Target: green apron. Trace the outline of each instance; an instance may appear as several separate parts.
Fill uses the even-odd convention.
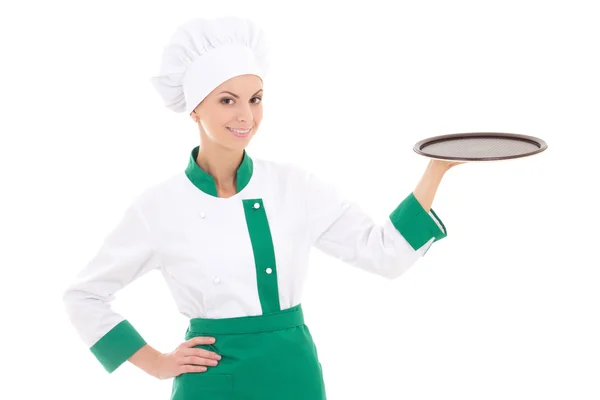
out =
[[[195,346],[212,351],[222,356],[217,366],[208,366],[206,372],[184,373],[174,378],[171,396],[171,400],[326,400],[326,395],[323,375],[316,348],[309,330],[304,321],[301,305],[262,315],[219,319],[191,318],[185,337],[186,340],[199,336],[210,336],[216,338],[215,344]]]

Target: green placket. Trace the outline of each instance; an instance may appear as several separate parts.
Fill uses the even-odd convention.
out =
[[[271,313],[280,310],[276,263],[273,243],[269,225],[266,213],[262,199],[253,199],[243,200],[243,204],[245,213],[247,226],[251,241],[254,255],[258,290],[263,314]]]

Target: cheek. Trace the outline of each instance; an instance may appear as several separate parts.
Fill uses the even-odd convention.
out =
[[[225,126],[218,121],[214,120],[204,121],[202,125],[203,125],[204,131],[206,132],[207,136],[215,140],[218,140],[223,137],[227,134],[227,130]]]
[[[210,118],[205,121],[205,125],[206,131],[210,133],[213,136],[220,136],[227,132],[226,128],[231,122],[234,118],[234,114],[226,112],[220,110],[213,113]]]
[[[257,126],[262,121],[263,115],[263,111],[262,107],[258,107],[253,113],[253,117],[256,124]]]

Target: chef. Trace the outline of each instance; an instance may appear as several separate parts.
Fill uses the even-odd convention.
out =
[[[314,173],[290,163],[254,158],[245,150],[262,121],[263,80],[268,68],[268,52],[264,33],[248,20],[232,17],[190,20],[178,27],[163,53],[160,74],[151,81],[168,109],[189,115],[199,128],[200,144],[192,149],[182,171],[139,192],[87,265],[79,272],[63,294],[68,317],[86,346],[109,374],[127,360],[158,379],[173,378],[171,400],[326,400],[326,391],[317,350],[303,316],[301,302],[310,250],[314,247],[353,266],[390,279],[397,278],[422,257],[432,244],[446,236],[446,228],[430,206],[442,176],[454,163],[431,161],[417,187],[394,207],[383,224],[377,224],[354,203],[343,198],[332,184],[318,178]],[[153,349],[129,321],[110,307],[116,292],[154,269],[161,272],[180,312],[190,320],[182,342],[174,351],[163,353]]]

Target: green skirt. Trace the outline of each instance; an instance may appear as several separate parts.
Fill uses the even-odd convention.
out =
[[[214,344],[195,346],[218,353],[222,357],[217,366],[208,366],[206,372],[184,373],[174,378],[171,397],[172,400],[327,400],[321,365],[318,359],[317,350],[309,330],[304,323],[303,313],[300,304],[291,308],[264,315],[219,319],[192,318],[185,336],[186,340],[199,336],[209,336],[217,338]]]

